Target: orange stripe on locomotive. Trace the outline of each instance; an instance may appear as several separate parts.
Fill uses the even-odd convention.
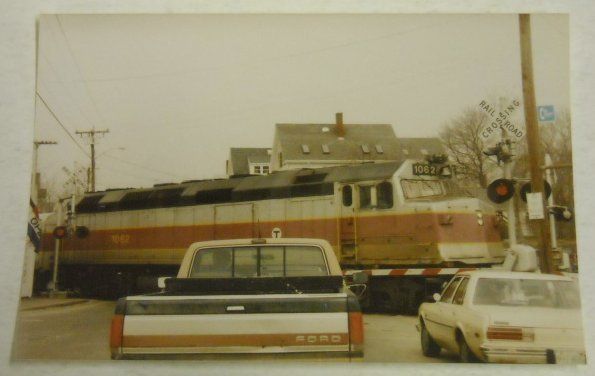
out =
[[[193,242],[206,240],[260,237],[272,237],[273,228],[279,229],[283,237],[323,238],[331,243],[343,265],[384,265],[388,266],[409,265],[441,265],[451,262],[460,262],[466,264],[483,264],[499,262],[503,254],[495,212],[490,206],[474,198],[444,198],[424,201],[406,199],[404,189],[399,183],[401,178],[413,179],[402,171],[408,168],[398,164],[383,164],[384,166],[360,166],[336,167],[316,170],[316,174],[329,175],[376,168],[378,173],[369,172],[365,179],[353,183],[353,178],[326,183],[333,185],[332,193],[279,198],[268,198],[239,202],[193,205],[134,210],[118,210],[77,214],[77,225],[89,227],[91,233],[85,238],[70,237],[64,240],[61,262],[67,264],[179,264],[185,249]],[[360,208],[358,204],[362,187],[376,186],[392,182],[392,208]],[[246,183],[260,185],[267,177],[247,177],[236,183],[234,190]],[[274,177],[278,180],[286,175],[286,181],[295,182],[301,171],[285,171]],[[53,251],[53,241],[47,228],[43,238],[43,251]],[[347,206],[342,193],[346,185],[352,190],[352,202]],[[190,183],[180,185],[179,191],[194,189]]]

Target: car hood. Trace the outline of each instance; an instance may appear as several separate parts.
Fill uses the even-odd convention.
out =
[[[564,329],[582,329],[582,319],[580,309],[566,309],[554,308],[532,307],[506,306],[484,305],[480,306],[474,306],[474,310],[478,311],[488,317],[490,325],[517,326],[539,328]]]

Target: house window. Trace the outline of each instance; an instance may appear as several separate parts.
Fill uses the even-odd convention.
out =
[[[269,167],[268,165],[264,165],[263,167],[262,165],[262,173],[264,174],[268,174],[269,172]]]
[[[256,174],[260,174],[261,172],[261,166],[257,166],[259,165],[255,166],[254,167],[254,173]]]

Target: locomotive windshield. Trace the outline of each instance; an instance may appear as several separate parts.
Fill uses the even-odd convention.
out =
[[[406,199],[440,199],[449,196],[449,197],[458,196],[469,196],[469,194],[461,189],[454,181],[418,179],[419,180],[411,179],[404,179],[400,181]]]

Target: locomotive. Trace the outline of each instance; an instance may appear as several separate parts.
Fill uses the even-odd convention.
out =
[[[187,246],[193,242],[220,239],[283,237],[322,238],[331,244],[346,274],[362,269],[369,275],[364,304],[376,310],[413,313],[426,296],[439,289],[442,282],[461,269],[488,267],[502,262],[505,254],[500,235],[500,217],[492,206],[467,194],[458,187],[445,158],[428,157],[423,160],[406,159],[400,162],[366,163],[353,165],[281,171],[259,176],[237,176],[228,178],[157,185],[151,188],[109,190],[85,194],[76,205],[71,220],[71,234],[62,240],[59,261],[60,288],[80,291],[82,295],[99,296],[109,293],[118,296],[148,291],[159,276],[175,275]],[[48,276],[53,264],[55,219],[46,221],[38,263],[38,274]]]

